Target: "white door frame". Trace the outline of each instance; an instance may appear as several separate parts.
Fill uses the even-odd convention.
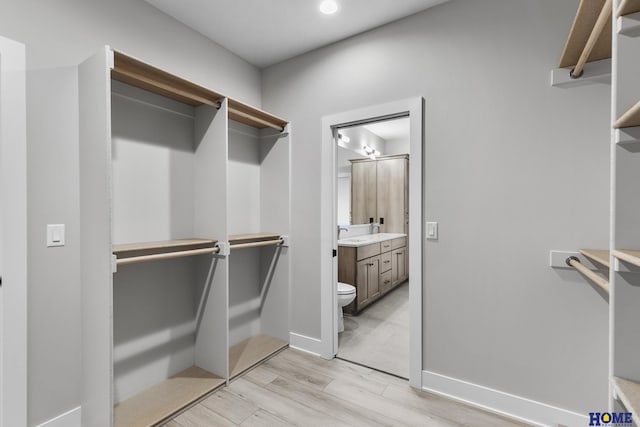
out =
[[[26,115],[25,51],[24,45],[5,38],[0,37],[0,274],[2,278],[2,286],[0,290],[0,427],[27,426],[27,232]]]
[[[422,239],[423,209],[423,160],[424,98],[417,97],[363,108],[323,117],[322,122],[321,189],[321,356],[328,359],[335,357],[337,353],[337,293],[335,284],[337,280],[337,262],[334,262],[333,250],[337,248],[336,195],[336,144],[334,139],[335,129],[346,124],[356,123],[381,118],[396,116],[401,113],[408,113],[410,122],[409,197],[409,241],[410,343],[409,380],[411,387],[422,388],[422,306],[423,270],[422,256],[424,243]]]

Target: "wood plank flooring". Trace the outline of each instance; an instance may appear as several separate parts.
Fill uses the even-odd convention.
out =
[[[368,427],[372,426],[513,427],[527,425],[522,423],[435,395],[410,388],[407,381],[338,359],[328,361],[293,349],[287,349],[233,381],[230,386],[222,389],[167,423],[165,427],[187,427],[238,426],[248,427],[309,426],[357,426]]]

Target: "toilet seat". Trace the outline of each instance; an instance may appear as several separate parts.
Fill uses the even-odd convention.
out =
[[[348,295],[353,294],[356,292],[356,288],[353,286],[345,283],[339,282],[338,281],[337,287],[337,291],[338,295]]]

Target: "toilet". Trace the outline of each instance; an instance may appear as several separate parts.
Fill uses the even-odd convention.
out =
[[[343,307],[351,303],[355,299],[356,295],[356,289],[354,286],[341,282],[337,282],[337,288],[338,314],[339,317],[338,322],[338,332],[344,332]]]

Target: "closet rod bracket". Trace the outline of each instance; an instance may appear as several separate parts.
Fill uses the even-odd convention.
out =
[[[229,256],[230,254],[230,246],[228,242],[219,241],[218,243],[217,241],[217,246],[219,249],[218,255],[225,256]]]

